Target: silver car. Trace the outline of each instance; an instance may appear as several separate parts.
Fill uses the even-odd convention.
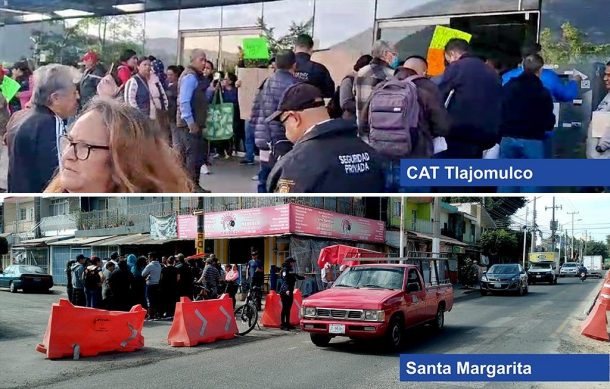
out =
[[[578,270],[580,266],[581,265],[577,262],[566,262],[561,266],[560,271],[560,277],[564,277],[569,276],[574,277],[578,276]]]

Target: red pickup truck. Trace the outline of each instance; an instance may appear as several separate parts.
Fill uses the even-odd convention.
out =
[[[396,350],[401,346],[405,329],[428,323],[440,330],[444,325],[444,313],[451,310],[453,306],[453,289],[451,284],[436,281],[440,278],[434,277],[433,282],[426,283],[417,265],[408,264],[366,264],[348,268],[336,281],[331,288],[311,296],[303,301],[301,327],[304,331],[309,332],[312,342],[319,347],[327,346],[333,337],[342,336],[358,339],[382,338],[390,350]]]

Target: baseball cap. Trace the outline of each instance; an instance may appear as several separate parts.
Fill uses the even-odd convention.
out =
[[[283,113],[289,111],[302,111],[308,109],[322,107],[325,105],[321,91],[314,86],[304,83],[297,83],[288,88],[284,93],[279,103],[278,110],[268,117],[266,118],[265,122],[277,121]]]
[[[96,52],[92,51],[88,51],[82,58],[81,60],[84,61],[90,60],[94,62],[97,62],[98,60],[98,56]]]

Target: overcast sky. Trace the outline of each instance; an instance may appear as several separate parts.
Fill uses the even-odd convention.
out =
[[[560,224],[564,229],[568,229],[568,235],[571,235],[572,223],[572,217],[568,212],[579,212],[574,217],[574,234],[577,238],[584,237],[586,231],[593,240],[602,241],[606,242],[606,235],[610,235],[610,195],[592,195],[584,194],[574,195],[563,194],[555,196],[556,202],[556,206],[561,206],[561,209],[556,209],[556,218]],[[543,196],[537,196],[536,204],[537,216],[537,224],[542,231],[545,238],[550,235],[550,222],[552,218],[552,195],[545,195]],[[517,212],[513,218],[514,222],[523,225],[525,220],[526,209],[524,208]],[[533,200],[528,205],[529,210],[528,219],[528,224],[531,225],[532,220]],[[527,197],[530,200],[534,197]]]

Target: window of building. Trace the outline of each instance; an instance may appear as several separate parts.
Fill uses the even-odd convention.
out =
[[[220,28],[221,26],[221,7],[209,7],[205,8],[180,9],[179,27],[181,31],[186,30],[196,30]]]
[[[241,4],[222,7],[222,28],[249,27],[256,26],[259,20],[263,15],[263,3],[253,3],[249,4]]]
[[[280,1],[266,2],[263,6],[263,21],[266,28],[273,28],[273,37],[276,41],[290,34],[291,30],[298,29],[311,34],[312,32],[314,17],[314,0],[282,0]]]
[[[27,218],[27,209],[22,208],[20,209],[19,210],[19,220],[21,221],[25,221]]]
[[[417,220],[417,210],[412,210],[411,213],[412,226],[412,230],[416,230]]]
[[[50,208],[50,215],[52,216],[65,215],[69,214],[69,201],[66,199],[56,199],[51,201]]]
[[[445,15],[455,15],[467,13],[499,12],[504,11],[519,11],[520,0],[457,0],[447,1],[425,0],[377,0],[377,19],[381,19]],[[525,2],[531,8],[533,1],[530,0]]]
[[[393,204],[394,204],[393,209],[393,217],[398,217],[399,219],[401,212],[401,204],[400,200],[396,200]]]

